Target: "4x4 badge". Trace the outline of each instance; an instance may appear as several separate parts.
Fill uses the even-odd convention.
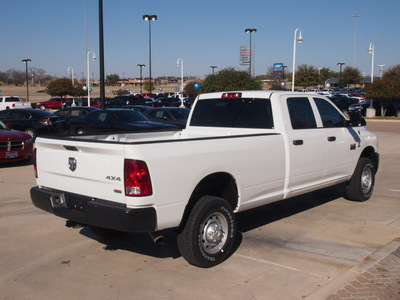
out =
[[[72,157],[69,157],[68,162],[68,164],[69,168],[72,172],[76,170],[77,166],[77,162],[76,158]]]

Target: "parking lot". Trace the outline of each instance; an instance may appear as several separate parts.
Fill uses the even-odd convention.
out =
[[[369,201],[362,203],[352,202],[343,198],[344,187],[340,185],[245,212],[238,215],[239,232],[234,253],[227,261],[211,269],[202,269],[191,266],[181,257],[177,249],[174,231],[167,232],[164,244],[155,245],[147,234],[131,234],[109,243],[94,235],[88,228],[72,229],[65,227],[65,220],[35,208],[30,201],[29,190],[35,183],[32,165],[0,165],[0,237],[1,241],[0,256],[0,299],[223,299],[300,299],[309,298],[324,299],[341,287],[340,278],[350,279],[348,271],[361,263],[400,236],[400,151],[400,121],[369,121],[367,127],[378,135],[381,161],[376,180],[375,192]]]

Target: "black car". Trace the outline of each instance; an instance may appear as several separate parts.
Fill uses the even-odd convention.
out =
[[[65,123],[61,120],[55,115],[49,112],[44,111],[35,109],[11,109],[7,110],[0,111],[0,120],[4,123],[10,128],[28,133],[35,139],[38,135],[55,135],[62,134],[66,132],[66,128]]]
[[[115,108],[119,108],[124,107],[128,105],[146,105],[146,100],[140,95],[128,95],[126,96],[117,96],[106,101],[106,107]]]
[[[177,129],[177,127],[173,125],[158,123],[150,121],[149,119],[139,112],[134,110],[113,108],[115,109],[97,110],[93,111],[80,118],[75,118],[70,120],[69,129],[69,135],[80,134],[93,134],[115,132],[144,131],[163,129]]]
[[[157,98],[155,102],[153,103],[152,104],[153,107],[177,107],[181,106],[182,102],[180,98],[176,98],[160,97],[162,98]]]
[[[100,108],[94,107],[81,106],[77,106],[75,107],[66,107],[55,112],[54,111],[54,115],[58,116],[60,120],[64,120],[68,126],[70,119],[74,118],[81,117],[92,111],[97,110]]]
[[[400,98],[393,98],[395,99],[379,100],[373,99],[372,106],[375,110],[376,114],[376,116],[381,116],[382,114],[381,109],[382,111],[382,103],[385,109],[386,108],[385,116],[393,116],[400,117]],[[355,107],[360,106],[362,110],[361,109],[361,113],[364,117],[366,115],[366,111],[371,105],[370,99],[368,99],[359,104],[353,104],[352,107]]]
[[[190,110],[186,108],[172,107],[165,107],[161,108],[156,108],[148,109],[142,113],[152,121],[157,122],[171,124],[175,125],[181,128],[185,128],[190,111]]]

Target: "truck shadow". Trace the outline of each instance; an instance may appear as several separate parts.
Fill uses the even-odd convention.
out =
[[[239,248],[243,239],[243,233],[250,231],[268,224],[297,214],[327,203],[342,197],[345,195],[345,185],[341,184],[303,195],[269,204],[237,214],[236,216],[237,222],[237,234],[231,256]],[[103,249],[109,251],[123,250],[159,258],[171,258],[175,259],[181,257],[177,245],[177,233],[173,230],[168,230],[163,233],[164,239],[161,243],[155,244],[149,235],[145,233],[128,233],[119,238],[111,239],[107,239],[100,237],[95,234],[87,227],[80,230],[80,234],[84,235],[89,238],[96,240],[104,245]]]

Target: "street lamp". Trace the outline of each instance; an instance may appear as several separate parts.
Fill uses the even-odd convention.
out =
[[[339,80],[339,84],[341,84],[341,78],[342,70],[342,66],[346,64],[342,62],[336,64],[340,66]]]
[[[252,41],[251,43],[252,39],[251,40],[252,36],[252,33],[254,33],[258,30],[257,29],[251,28],[247,28],[246,30],[245,28],[245,33],[249,33],[250,35],[250,56],[249,73],[251,76],[252,72],[252,48],[251,50],[252,46]]]
[[[143,84],[142,77],[142,68],[146,66],[143,64],[139,64],[136,66],[140,68],[140,94],[142,94],[142,88]]]
[[[212,67],[212,74],[215,75],[214,70],[214,69],[218,67],[216,66],[210,66],[211,69]]]
[[[69,74],[71,69],[71,71],[72,75],[71,73],[72,86],[74,86],[74,71],[73,67],[68,67],[67,71]]]
[[[184,87],[183,86],[184,76],[183,78],[184,70],[183,72],[184,64],[183,60],[182,58],[178,58],[177,61],[177,65],[178,67],[181,66],[181,93],[183,94]]]
[[[285,68],[287,68],[287,66],[282,66],[281,69],[282,67],[282,72],[283,86],[285,86]]]
[[[148,21],[149,21],[149,81],[150,79],[149,86],[150,94],[151,96],[152,88],[152,84],[151,67],[152,69],[151,60],[151,21],[153,21],[157,20],[157,15],[143,15],[143,20]]]
[[[94,62],[96,60],[95,53],[91,50],[87,52],[87,83],[86,83],[88,94],[88,108],[90,105],[90,72],[89,61],[90,53],[92,53],[92,58]]]
[[[354,69],[356,66],[356,40],[357,24],[357,18],[361,15],[357,14],[353,14],[352,17],[354,17],[355,21],[355,25],[354,38]]]
[[[293,58],[292,75],[292,91],[294,91],[295,77],[295,69],[296,51],[296,46],[297,42],[302,43],[303,41],[301,29],[297,28],[294,33],[294,37]],[[299,37],[297,40],[297,32],[299,32]]]
[[[386,66],[384,65],[378,65],[378,66],[380,69],[380,80],[382,80],[383,76],[383,68]]]
[[[374,80],[373,75],[374,77],[374,57],[375,47],[373,42],[371,42],[369,48],[369,53],[373,54],[372,55],[372,59],[371,76],[371,82],[372,84]]]
[[[22,62],[26,64],[26,77],[27,93],[27,100],[29,103],[29,86],[28,71],[28,62],[31,62],[31,59],[23,59]]]

